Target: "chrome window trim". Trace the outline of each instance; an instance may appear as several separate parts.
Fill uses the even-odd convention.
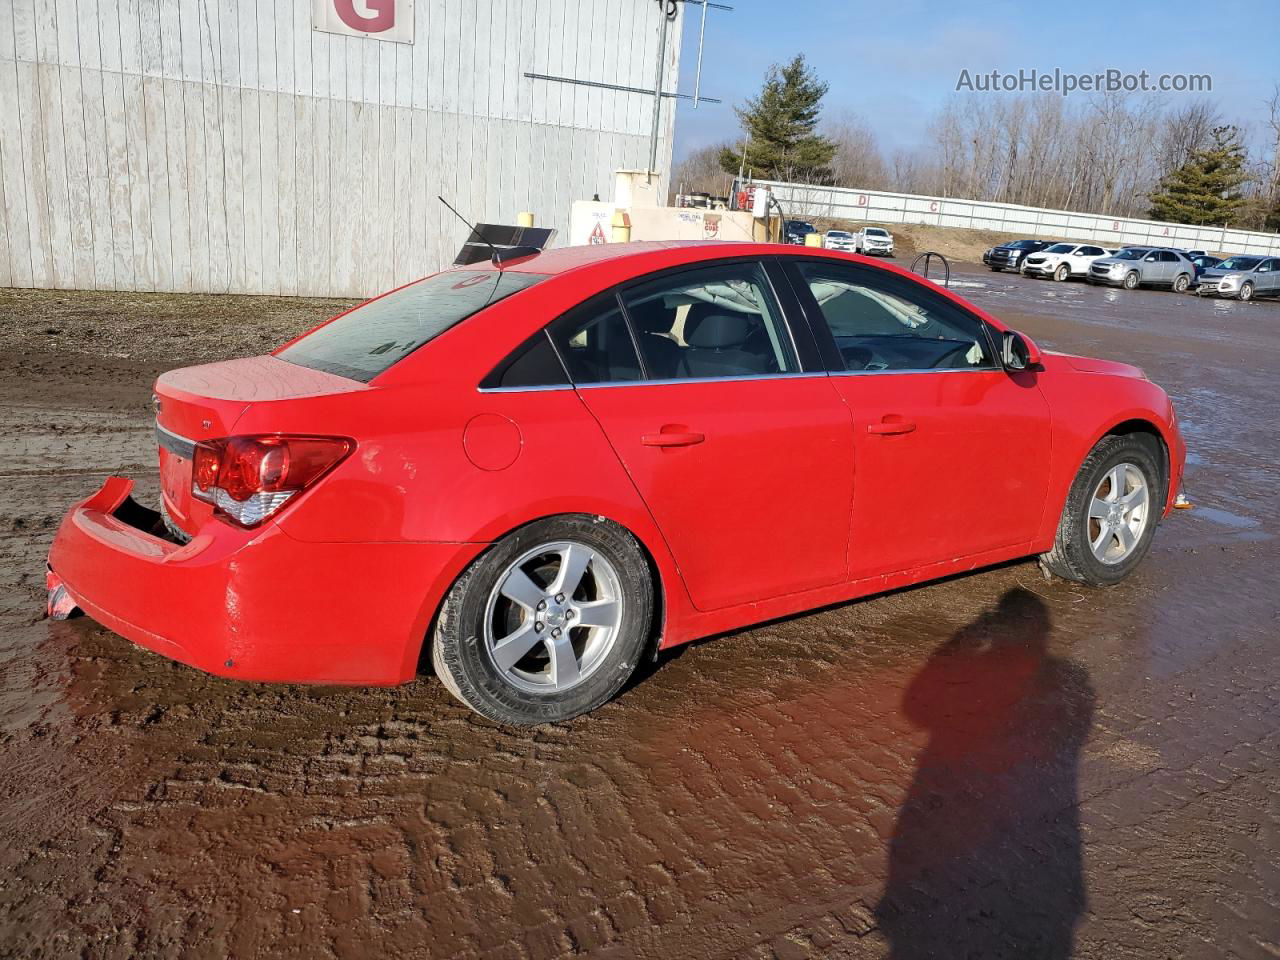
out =
[[[549,385],[535,385],[500,387],[476,387],[477,392],[483,394],[520,393],[526,392],[572,391],[574,387],[570,384],[551,384]]]
[[[752,381],[786,380],[806,378],[824,378],[830,375],[825,371],[798,371],[794,373],[745,375],[717,377],[675,378],[648,380],[614,381],[578,384],[575,388],[581,390],[585,389],[679,385],[684,384],[701,384]]]
[[[830,375],[834,377],[880,375],[923,374],[931,374],[935,375],[949,374],[1002,373],[1008,372],[1001,366],[987,366],[985,367],[938,369],[934,368],[904,369],[860,370],[832,371]]]
[[[156,420],[155,425],[155,435],[158,445],[173,454],[187,460],[192,460],[194,456],[195,442],[166,429]]]

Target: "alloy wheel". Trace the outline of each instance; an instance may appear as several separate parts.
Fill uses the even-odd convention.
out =
[[[1111,565],[1122,562],[1134,551],[1141,540],[1149,518],[1150,494],[1146,476],[1141,469],[1132,463],[1126,462],[1114,466],[1105,473],[1094,490],[1088,511],[1088,536],[1092,553],[1100,562]]]
[[[603,662],[616,641],[623,619],[623,594],[617,570],[601,553],[579,542],[559,541],[541,545],[522,554],[503,571],[488,599],[484,616],[484,645],[494,665],[506,681],[523,690],[540,693],[560,693],[581,683]]]

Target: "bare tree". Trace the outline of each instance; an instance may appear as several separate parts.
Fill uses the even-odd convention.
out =
[[[885,189],[888,182],[888,175],[883,157],[874,134],[860,116],[845,111],[823,127],[823,134],[836,145],[836,153],[831,165],[835,185],[873,190]]]
[[[713,196],[728,196],[732,185],[732,177],[723,171],[720,164],[720,155],[728,144],[713,144],[694,151],[674,166],[673,175],[671,179],[672,189],[674,193],[707,193]]]

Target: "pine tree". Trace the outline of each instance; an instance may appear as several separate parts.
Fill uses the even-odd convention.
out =
[[[1244,168],[1246,157],[1235,126],[1221,126],[1213,129],[1213,146],[1193,152],[1185,163],[1162,178],[1151,198],[1150,216],[1155,220],[1200,225],[1230,225],[1246,202],[1239,189],[1248,177]]]
[[[829,86],[818,79],[808,66],[803,55],[798,53],[787,65],[770,67],[760,94],[735,110],[747,136],[745,163],[742,153],[727,146],[721,153],[719,162],[725,171],[736,175],[743,166],[754,176],[779,181],[807,183],[830,183],[832,179],[831,163],[836,151],[836,144],[815,132],[822,102]]]

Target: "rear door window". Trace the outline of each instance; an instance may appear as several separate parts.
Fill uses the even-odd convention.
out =
[[[279,359],[366,383],[453,326],[484,309],[545,279],[545,275],[492,270],[478,271],[461,270],[444,272],[411,284],[356,307],[277,352]]]
[[[742,262],[678,272],[630,287],[621,294],[651,379],[696,379],[764,376],[800,372],[795,348],[761,264]]]

